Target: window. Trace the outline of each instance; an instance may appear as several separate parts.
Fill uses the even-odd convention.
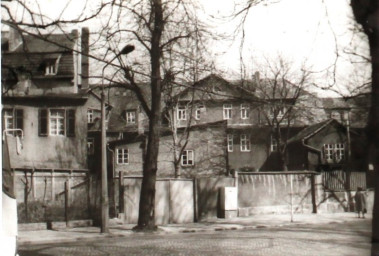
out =
[[[333,158],[333,145],[329,144],[324,144],[324,156],[325,160],[332,160]]]
[[[277,152],[278,150],[278,143],[276,139],[276,137],[275,139],[272,135],[271,138],[270,151],[273,152]]]
[[[227,137],[227,146],[228,152],[233,152],[233,134],[228,134]]]
[[[182,166],[190,166],[194,165],[194,154],[193,150],[184,150],[181,157],[181,162]]]
[[[224,104],[223,107],[223,118],[224,120],[231,119],[232,117],[232,104]]]
[[[57,73],[56,70],[57,72],[56,67],[56,61],[51,60],[51,62],[50,60],[47,64],[46,62],[45,75],[55,75]]]
[[[39,109],[39,121],[38,132],[39,136],[60,136],[75,137],[75,109]]]
[[[199,105],[196,107],[195,114],[195,118],[196,120],[200,120],[201,116],[201,113],[204,112],[205,112],[205,107],[203,105]]]
[[[240,146],[241,152],[249,152],[250,150],[251,145],[250,144],[250,136],[246,134],[242,134],[240,137]]]
[[[335,144],[335,157],[337,161],[343,160],[345,156],[345,151],[344,144]]]
[[[340,161],[344,159],[345,157],[345,145],[342,143],[338,143],[336,144],[324,144],[324,159],[328,161],[334,160],[336,161]]]
[[[287,111],[286,107],[282,107],[279,109],[276,107],[270,109],[270,113],[269,115],[270,119],[273,119],[275,116],[277,120],[280,121],[280,119],[282,119],[284,115]],[[276,117],[275,115],[276,113]]]
[[[118,148],[117,151],[117,164],[129,164],[129,153],[127,148]]]
[[[3,130],[8,129],[19,129],[23,130],[23,110],[21,109],[4,109],[3,112]],[[18,134],[17,131],[7,131],[7,134],[10,135],[14,135]]]
[[[127,124],[132,124],[136,123],[136,111],[127,111],[126,114],[126,118]]]
[[[90,155],[94,155],[94,138],[89,137],[88,139],[87,137],[87,154]]]
[[[180,120],[186,120],[187,112],[187,107],[185,106],[178,106],[177,111],[177,119]]]
[[[50,110],[49,121],[49,134],[52,135],[64,135],[65,133],[65,110],[57,109],[52,109]]]
[[[87,112],[87,123],[93,123],[94,121],[94,110],[92,109],[88,109]]]
[[[241,104],[241,119],[248,119],[249,117],[249,112],[250,106],[247,104]]]

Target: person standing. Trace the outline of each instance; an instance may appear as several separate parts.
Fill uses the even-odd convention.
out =
[[[357,190],[357,191],[354,197],[355,201],[355,208],[358,214],[358,218],[360,218],[360,213],[362,213],[362,217],[365,218],[364,214],[365,214],[367,210],[366,209],[366,199],[364,194],[362,190],[363,190],[362,187],[358,187]]]

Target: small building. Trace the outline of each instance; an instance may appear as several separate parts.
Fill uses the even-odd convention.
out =
[[[192,126],[188,130],[179,128],[176,132],[168,129],[163,130],[160,140],[158,163],[158,171],[157,175],[160,177],[183,177],[190,178],[202,176],[218,176],[227,174],[227,164],[228,158],[225,139],[226,133],[226,126],[224,121],[203,125]],[[127,176],[142,176],[143,168],[143,156],[145,152],[145,134],[135,134],[131,135],[124,139],[113,141],[109,143],[111,151],[113,152],[112,157],[114,176],[117,176],[120,171]],[[178,141],[174,138],[180,138]]]
[[[84,92],[88,87],[88,48],[89,32],[87,28],[83,28],[80,33],[76,30],[66,34],[49,34],[38,37],[22,34],[11,28],[9,32],[3,33],[2,42],[2,73],[1,77],[2,87],[2,126],[3,135],[7,134],[10,156],[11,168],[16,170],[16,175],[24,175],[26,185],[32,188],[31,194],[34,199],[43,198],[54,199],[55,193],[63,190],[64,181],[60,180],[59,184],[54,180],[55,174],[71,176],[76,173],[85,177],[88,170],[87,165],[87,125],[85,121],[87,114],[85,106],[88,97]],[[17,177],[17,199],[22,200],[24,191],[22,182]],[[44,181],[38,178],[37,173],[50,177]],[[77,53],[79,48],[82,54]]]

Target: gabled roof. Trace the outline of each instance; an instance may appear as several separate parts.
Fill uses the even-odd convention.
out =
[[[201,101],[212,100],[216,101],[233,100],[247,100],[251,101],[257,100],[253,93],[237,85],[230,82],[215,74],[212,74],[208,76],[197,82],[192,86],[187,87],[186,89],[181,92],[178,96],[180,100],[188,100]]]
[[[73,33],[67,34],[57,34],[41,35],[41,39],[31,35],[21,35],[21,43],[15,50],[2,52],[2,79],[15,80],[16,78],[16,74],[20,72],[28,74],[35,78],[47,78],[52,76],[45,76],[45,69],[47,65],[56,64],[57,72],[53,77],[65,77],[70,78],[74,75],[73,64],[73,55],[71,54],[75,43],[75,37]],[[2,46],[8,43],[9,39],[5,38],[4,40],[2,37]]]
[[[302,130],[297,134],[288,140],[287,143],[289,144],[291,143],[300,141],[305,140],[311,137],[319,132],[332,123],[335,123],[342,126],[339,122],[334,119],[327,119],[325,121],[311,125]]]
[[[54,34],[40,35],[39,37],[32,35],[21,35],[22,44],[14,50],[13,49],[12,53],[53,53],[71,52],[74,46],[75,40],[75,35],[72,33],[65,34]],[[10,40],[5,39],[2,40],[2,44]]]

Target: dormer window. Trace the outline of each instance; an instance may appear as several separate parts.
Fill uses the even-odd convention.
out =
[[[45,75],[56,75],[57,72],[56,61],[50,61],[46,63],[45,71]]]

